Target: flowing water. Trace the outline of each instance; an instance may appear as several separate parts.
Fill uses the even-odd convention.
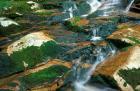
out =
[[[91,86],[88,82],[90,80],[91,76],[94,72],[96,68],[96,66],[102,62],[107,58],[114,55],[116,53],[116,49],[111,43],[107,43],[107,45],[101,46],[96,46],[93,51],[94,51],[93,54],[95,57],[95,59],[91,60],[87,60],[83,62],[81,59],[81,58],[77,60],[74,61],[76,61],[73,67],[73,76],[75,77],[74,86],[76,91],[114,91],[116,90],[106,87],[104,87],[100,88],[95,86]],[[111,13],[114,12],[107,9],[114,8],[115,8],[115,4],[117,6],[119,3],[120,5],[120,0],[103,0],[100,2],[97,0],[88,0],[87,2],[90,6],[92,10],[90,10],[90,12],[86,15],[88,15],[94,12],[98,9],[102,10],[105,12],[100,16],[107,16]],[[98,32],[101,30],[98,28],[93,28],[92,31],[92,36],[91,41],[96,42],[103,41],[103,38],[100,36],[98,36]],[[81,67],[82,64],[84,64],[87,63],[91,65],[91,67],[84,69],[86,68]],[[102,5],[104,6],[101,6]]]
[[[90,10],[88,14],[87,14],[83,16],[88,16],[88,15],[93,13],[94,12],[102,5],[101,2],[100,2],[97,0],[87,0],[87,2],[85,3],[89,4],[90,8]]]
[[[98,28],[94,28],[92,31],[92,35],[93,33],[91,40],[91,41],[96,42],[100,41],[101,40],[103,39],[99,36],[98,36],[97,32],[98,34],[99,29]]]
[[[112,14],[113,13],[114,13],[118,12],[120,7],[118,6],[121,6],[121,0],[101,0],[102,4],[102,6],[99,10],[103,11],[101,12],[103,13],[99,16],[108,16]]]
[[[81,59],[76,60],[76,63],[73,67],[74,77],[75,75],[76,81],[74,83],[75,90],[78,91],[109,91],[108,89],[112,89],[110,88],[103,87],[102,89],[95,86],[92,86],[86,83],[90,80],[92,74],[93,74],[97,65],[102,62],[107,58],[110,56],[114,55],[116,52],[116,48],[110,43],[109,42],[106,46],[102,47],[99,46],[95,47],[94,52],[93,56],[94,55],[96,57],[95,60],[90,60],[92,62],[89,62],[89,60],[87,60],[86,63],[91,63],[91,67],[87,69],[85,69],[79,66],[83,64],[83,61],[82,63]],[[110,90],[111,91],[114,91],[112,90],[114,89]]]
[[[91,85],[86,83],[90,80],[91,76],[94,72],[97,65],[102,62],[107,58],[114,55],[116,52],[116,48],[112,45],[114,44],[108,43],[106,45],[102,46],[95,46],[94,50],[93,48],[93,52],[92,56],[93,54],[95,58],[92,60],[87,60],[83,62],[81,59],[81,58],[77,60],[75,60],[75,63],[73,67],[73,76],[74,76],[76,80],[74,82],[74,86],[76,91],[109,91],[109,90],[110,89],[111,89],[110,91],[113,91],[113,89],[109,88],[104,87],[103,88],[99,88],[95,86],[91,86]],[[98,34],[99,30],[100,29],[96,28],[92,30],[93,32],[93,36],[91,40],[91,41],[95,42],[95,41],[97,42],[101,40],[99,39],[104,39],[99,36],[98,36],[97,32]],[[86,63],[91,65],[91,67],[84,69],[86,68],[81,67],[82,64],[85,64]]]
[[[127,7],[125,11],[125,13],[128,13],[131,7],[135,0],[132,0],[128,6]]]
[[[104,61],[109,57],[114,55],[116,52],[116,48],[110,43],[105,44],[107,45],[102,46],[98,46],[98,45],[94,47],[92,56],[96,57],[95,58],[91,60],[84,60],[84,62],[83,63],[82,57],[76,60],[74,60],[74,64],[72,69],[72,73],[74,78],[73,84],[76,91],[116,91],[116,90],[106,87],[102,86],[102,88],[95,86],[91,86],[91,84],[88,84],[89,79],[90,81],[91,76],[94,72],[96,68],[97,65]],[[87,0],[85,5],[87,5],[88,9],[90,9],[88,13],[81,15],[81,17],[84,16],[84,17],[89,15],[90,14],[94,13],[95,11],[99,10],[104,13],[99,15],[100,16],[108,16],[113,13],[118,13],[118,11],[120,11],[121,0],[99,0],[101,1],[95,0]],[[67,19],[73,18],[74,16],[74,11],[80,11],[77,9],[80,9],[76,4],[74,1],[69,0],[64,6],[63,8],[65,9],[64,11],[65,13],[68,12],[70,17]],[[96,42],[105,41],[103,40],[105,39],[98,35],[98,32],[100,32],[100,29],[98,28],[93,28],[92,31],[92,37],[90,41],[94,42],[95,44]],[[132,4],[133,4],[134,0],[131,1],[131,2],[126,9],[126,12],[128,12]],[[90,67],[88,68],[84,68],[82,65],[86,64],[84,63],[90,64]]]

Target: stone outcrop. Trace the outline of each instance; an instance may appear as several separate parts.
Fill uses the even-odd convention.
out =
[[[108,39],[111,39],[123,41],[127,43],[133,44],[137,43],[140,38],[140,29],[139,31],[140,26],[138,25],[130,25],[126,23],[127,24],[124,24],[120,25],[120,29],[116,31],[109,36],[108,35]]]
[[[136,91],[134,90],[139,89],[139,86],[140,82],[139,84],[140,76],[139,78],[140,72],[140,60],[139,62],[140,56],[140,46],[136,46],[129,49],[129,50],[118,53],[115,57],[110,58],[99,65],[96,70],[94,74],[95,75],[101,75],[108,78],[105,79],[113,78],[112,79],[116,82],[115,84],[123,91]]]
[[[42,32],[35,32],[33,33],[27,34],[27,35],[21,38],[17,41],[16,41],[8,46],[7,51],[8,55],[12,54],[14,51],[19,51],[25,48],[32,46],[38,46],[38,47],[42,45],[44,43],[48,41],[54,40],[49,37],[48,36],[50,35],[46,35]]]

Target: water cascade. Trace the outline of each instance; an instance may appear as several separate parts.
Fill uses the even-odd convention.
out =
[[[102,6],[99,10],[103,12],[104,13],[99,16],[108,16],[113,13],[118,11],[119,9],[120,4],[121,6],[121,1],[119,0],[101,0],[102,4]]]
[[[99,30],[98,28],[94,28],[92,31],[92,35],[93,33],[91,40],[91,41],[95,41],[94,42],[102,40],[102,38],[97,35],[97,34]]]
[[[128,6],[126,8],[125,13],[128,13],[131,7],[135,0],[132,0]]]
[[[95,87],[97,86],[92,86],[86,83],[90,80],[91,76],[94,72],[97,65],[102,62],[107,58],[110,56],[114,55],[116,52],[116,48],[110,43],[105,44],[107,45],[101,46],[97,46],[99,45],[95,46],[95,48],[93,50],[93,54],[95,58],[91,60],[87,60],[83,62],[80,57],[78,60],[74,60],[76,61],[73,67],[73,76],[75,77],[76,81],[74,82],[74,86],[76,91],[108,91],[108,89],[112,89],[109,91],[114,91],[113,89],[105,87],[101,88]],[[97,33],[98,29],[93,29],[93,36],[91,40],[93,40],[93,42],[95,41],[99,41],[100,39],[104,39],[100,37],[101,36],[97,37]],[[91,67],[87,69],[88,68],[82,68],[81,65],[83,64],[86,63],[91,64]]]
[[[75,12],[77,11],[77,6],[75,2],[71,0],[67,1],[66,0],[63,4],[63,8],[64,10],[63,11],[64,15],[65,15],[69,17],[63,20],[68,20],[74,17],[75,16],[74,13]]]
[[[88,15],[93,13],[94,12],[102,5],[101,2],[100,2],[97,0],[87,0],[86,3],[90,6],[90,10],[88,14],[82,15],[83,16],[88,16]]]
[[[120,0],[99,0],[101,1],[97,0],[91,0],[81,1],[77,6],[77,3],[76,2],[72,0],[68,0],[68,1],[63,2],[62,6],[63,8],[63,14],[59,16],[55,16],[51,18],[50,18],[52,22],[59,22],[66,21],[72,18],[77,16],[82,17],[86,17],[96,12],[98,16],[108,16],[113,13],[114,13],[114,12],[118,14],[118,12],[116,11],[120,10],[119,8],[121,4]]]

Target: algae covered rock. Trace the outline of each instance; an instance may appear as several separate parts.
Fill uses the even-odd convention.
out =
[[[4,91],[2,90],[6,89],[5,90],[15,91],[19,90],[17,91],[25,91],[29,90],[34,91],[39,91],[37,90],[44,91],[52,90],[54,91],[62,85],[63,85],[65,79],[65,75],[69,72],[70,69],[68,64],[70,63],[65,63],[65,65],[61,64],[64,62],[60,62],[55,60],[53,62],[53,60],[51,61],[47,64],[46,64],[43,66],[37,68],[31,69],[30,69],[22,74],[22,73],[17,76],[15,77],[17,78],[13,78],[13,80],[6,82],[5,83],[5,84],[1,86],[0,90]],[[56,63],[56,64],[54,63],[55,61]]]
[[[7,47],[7,54],[0,56],[2,57],[1,59],[3,60],[0,60],[2,63],[0,68],[3,68],[4,65],[6,65],[6,68],[10,70],[6,73],[4,73],[2,72],[6,70],[4,69],[2,69],[1,75],[0,77],[6,76],[16,72],[22,71],[26,69],[31,68],[37,65],[46,61],[51,58],[55,58],[58,53],[61,52],[61,48],[54,40],[50,38],[46,35],[41,32],[36,32],[27,35],[16,41]],[[6,55],[7,59],[5,57]]]
[[[102,75],[102,76],[107,78],[105,79],[111,79],[109,78],[113,79],[109,81],[115,81],[114,85],[118,86],[122,91],[135,91],[137,87],[139,84],[140,76],[139,78],[140,71],[139,73],[140,64],[140,60],[139,62],[140,56],[140,47],[138,46],[134,46],[136,47],[133,47],[127,50],[117,54],[116,56],[111,58],[100,64],[97,68],[95,72],[95,75]]]
[[[60,81],[64,81],[63,79],[64,73],[65,75],[68,71],[70,69],[66,67],[61,65],[55,65],[53,66],[52,66],[48,68],[42,70],[38,72],[33,73],[23,77],[19,78],[20,81],[22,86],[23,86],[27,89],[35,88],[33,89],[35,89],[43,87],[43,84],[45,87],[45,85],[49,87],[47,88],[46,86],[46,89],[54,89],[56,88],[51,88],[51,84],[53,87],[53,83],[56,84],[54,83],[58,84],[59,87],[59,82],[61,78],[62,80]]]

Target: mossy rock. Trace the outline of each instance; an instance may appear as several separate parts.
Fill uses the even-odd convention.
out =
[[[33,87],[43,85],[43,83],[51,84],[53,82],[57,79],[64,75],[67,71],[68,73],[69,68],[66,67],[61,65],[56,65],[52,66],[48,68],[42,70],[38,72],[34,73],[31,74],[20,78],[19,79],[21,83],[25,88],[30,89]]]
[[[140,85],[140,67],[139,69],[133,68],[134,69],[122,70],[124,69],[120,70],[118,74],[126,81],[126,85],[127,87],[127,83],[133,87],[134,90],[136,87],[136,86]]]
[[[31,68],[37,65],[38,64],[48,60],[48,58],[55,58],[60,51],[61,53],[61,47],[58,45],[53,41],[49,41],[44,43],[39,47],[35,46],[31,46],[26,48],[24,48],[21,50],[13,52],[10,56],[9,56],[5,54],[1,55],[0,62],[1,62],[0,67],[0,78],[11,75],[11,74],[22,71],[25,69]]]
[[[23,27],[19,25],[20,26],[14,25],[9,25],[8,27],[4,27],[0,26],[0,34],[1,34],[5,36],[7,36],[11,34],[18,33],[16,32],[21,32]]]
[[[14,63],[15,65],[15,69],[23,70],[24,68],[23,62],[27,63],[28,64],[28,68],[30,68],[42,62],[43,62],[44,58],[47,62],[48,57],[55,57],[60,51],[59,52],[60,48],[59,45],[58,45],[53,41],[49,41],[47,42],[42,44],[40,47],[32,46],[25,48],[19,51],[15,51],[11,56],[10,54],[10,57]]]
[[[79,26],[75,25],[71,22],[69,21],[65,21],[64,24],[67,28],[69,30],[75,32],[86,32],[84,30],[84,26]]]
[[[14,65],[13,66],[13,62],[9,59],[11,58],[6,54],[0,54],[0,78],[7,76],[11,74],[12,71],[13,73],[13,69],[12,69]]]
[[[107,87],[114,88],[115,89],[119,89],[118,85],[117,87],[117,82],[111,77],[110,76],[106,76],[99,74],[100,75],[92,76],[90,82],[92,84],[96,83],[97,84],[101,84]]]

